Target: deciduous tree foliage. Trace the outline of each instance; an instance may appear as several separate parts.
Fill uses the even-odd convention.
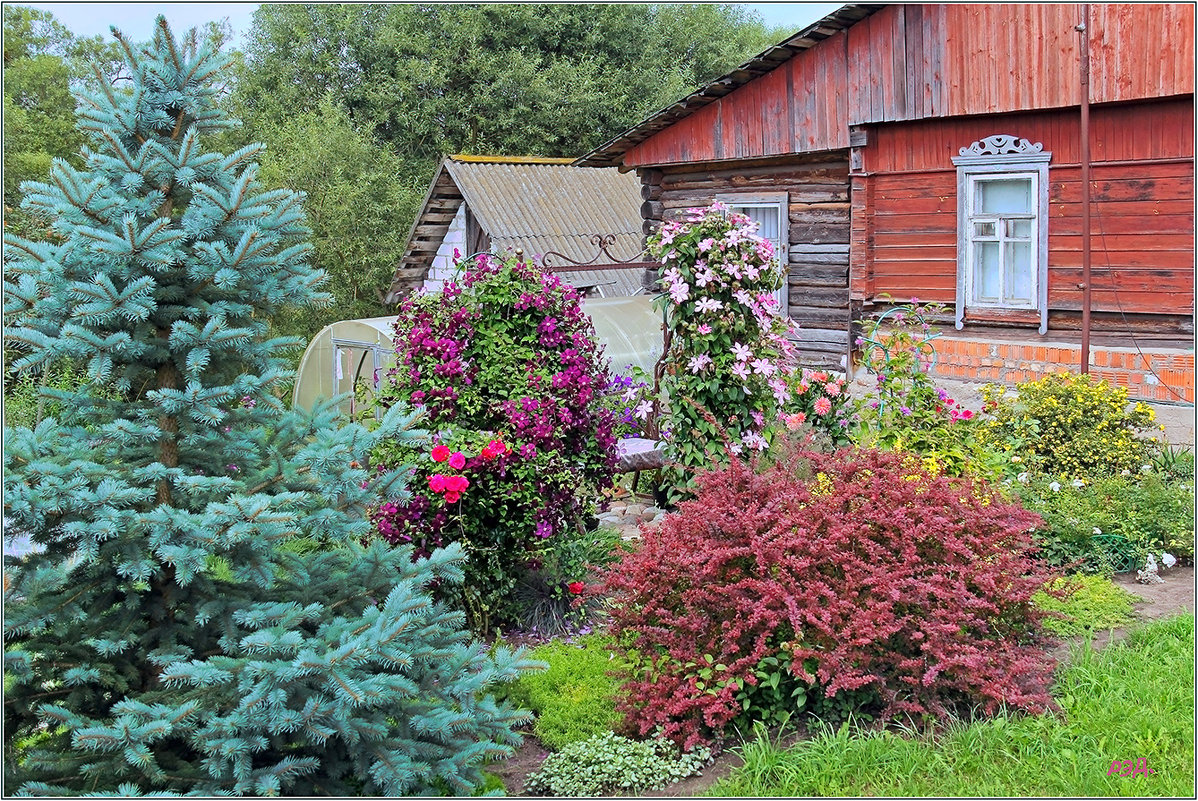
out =
[[[257,9],[246,49],[247,69],[240,89],[253,123],[314,106],[325,91],[333,91],[355,121],[425,173],[442,154],[454,152],[577,156],[774,42],[778,38],[737,5],[611,4],[266,4]]]
[[[414,417],[398,405],[373,433],[354,425],[336,428],[331,404],[310,413],[285,412],[271,391],[290,376],[279,354],[297,342],[265,338],[266,320],[288,306],[323,300],[298,194],[262,186],[252,145],[227,155],[206,149],[207,137],[235,123],[215,104],[227,60],[191,36],[178,42],[161,17],[152,43],[135,49],[118,36],[132,83],[82,94],[79,129],[89,146],[84,170],[56,160],[45,183],[25,183],[26,207],[52,221],[52,243],[5,234],[4,306],[6,334],[25,346],[16,367],[32,371],[65,356],[87,365],[84,386],[60,393],[62,417],[4,433],[4,535],[26,534],[41,550],[22,559],[5,559],[5,777],[31,795],[247,794],[358,795],[470,792],[480,785],[485,760],[510,753],[525,715],[496,702],[486,689],[532,666],[521,655],[470,644],[460,615],[435,599],[429,587],[461,581],[462,551],[448,548],[413,563],[411,549],[360,544],[372,529],[365,510],[381,498],[403,499],[406,468],[370,470],[368,453],[380,438],[414,439]]]

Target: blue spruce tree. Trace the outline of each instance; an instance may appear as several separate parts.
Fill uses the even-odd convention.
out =
[[[17,367],[34,372],[64,357],[87,365],[88,385],[58,395],[65,412],[30,429],[4,431],[5,536],[28,535],[38,550],[23,559],[5,559],[5,771],[24,793],[47,795],[229,794],[392,795],[467,793],[480,786],[486,761],[510,754],[526,715],[497,702],[487,690],[536,666],[521,655],[470,642],[461,616],[437,600],[436,586],[461,582],[463,554],[450,548],[413,563],[411,551],[368,541],[366,508],[383,497],[403,499],[405,470],[370,471],[367,454],[380,438],[417,439],[414,417],[397,406],[374,431],[337,423],[332,404],[310,413],[286,411],[276,396],[291,377],[280,355],[297,343],[267,337],[267,320],[285,305],[320,302],[322,274],[310,267],[301,197],[259,184],[253,145],[228,155],[204,150],[204,137],[235,124],[216,103],[227,58],[172,35],[161,16],[152,42],[135,49],[119,35],[132,84],[78,97],[87,168],[80,171],[59,160],[46,183],[26,183],[24,207],[51,226],[53,242],[4,237],[5,334],[22,355]]]

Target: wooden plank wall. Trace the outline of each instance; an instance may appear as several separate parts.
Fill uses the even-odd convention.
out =
[[[841,357],[847,353],[849,321],[848,271],[849,267],[850,205],[847,154],[841,153],[806,159],[792,159],[734,167],[727,165],[693,165],[683,168],[642,171],[646,234],[664,220],[683,217],[687,209],[709,205],[717,195],[786,191],[789,197],[789,295],[790,315],[800,326],[799,352],[804,366],[842,369]]]
[[[950,161],[960,148],[994,133],[1009,133],[1040,143],[1053,154],[1049,167],[1049,310],[1072,312],[1081,308],[1081,236],[1079,122],[1075,111],[1007,116],[998,131],[991,120],[975,118],[883,126],[871,131],[872,139],[864,154],[866,176],[854,177],[857,209],[854,234],[853,297],[866,302],[880,293],[953,303],[955,295],[956,257],[956,172]],[[1117,314],[1193,315],[1194,267],[1194,113],[1192,99],[1096,108],[1092,111],[1093,311]]]
[[[847,148],[848,127],[853,125],[1070,107],[1080,103],[1078,4],[894,4],[822,41],[767,73],[630,148],[623,161],[629,167],[737,158],[753,158]],[[1190,4],[1091,4],[1091,104],[1194,94],[1194,6]]]

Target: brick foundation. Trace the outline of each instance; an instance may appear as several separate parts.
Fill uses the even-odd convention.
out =
[[[1079,371],[1081,345],[1066,343],[1022,343],[1007,341],[959,338],[945,335],[934,340],[938,360],[932,374],[965,382],[991,381],[1014,385],[1039,379],[1061,371]],[[1195,395],[1195,351],[1175,348],[1122,348],[1091,344],[1090,373],[1115,385],[1128,388],[1129,398],[1151,401],[1194,404]]]

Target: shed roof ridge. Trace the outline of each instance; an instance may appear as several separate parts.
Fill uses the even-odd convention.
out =
[[[445,158],[456,162],[469,163],[518,164],[524,164],[532,166],[550,165],[573,166],[577,159],[569,157],[514,156],[499,155],[452,154]]]

